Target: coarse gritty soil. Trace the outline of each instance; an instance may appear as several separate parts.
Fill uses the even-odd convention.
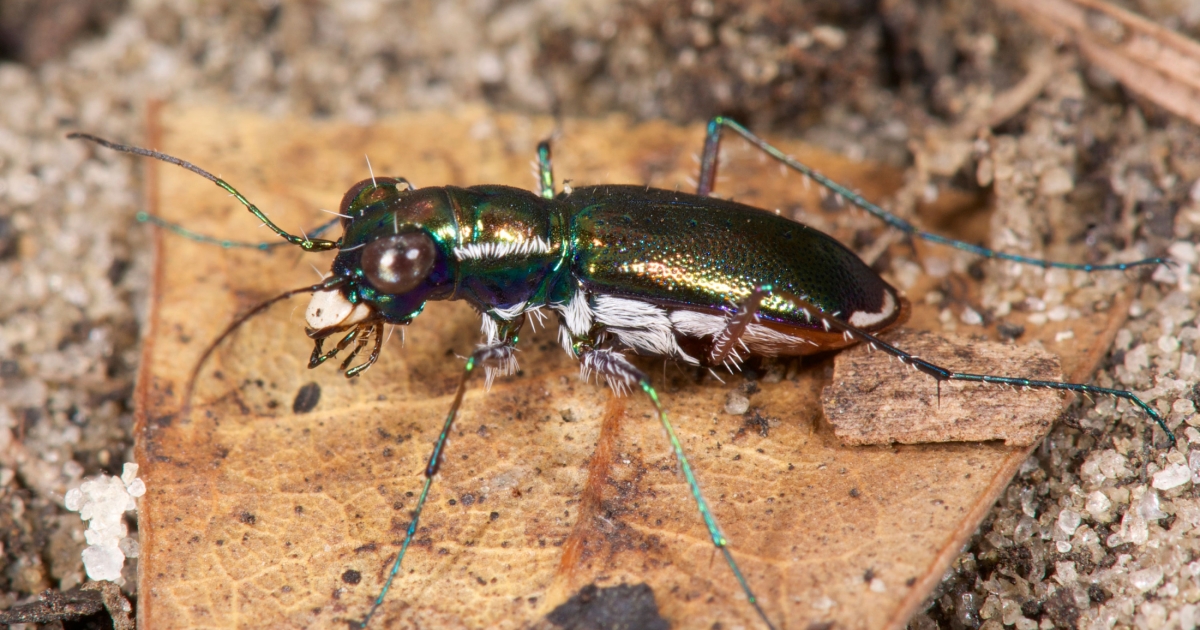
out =
[[[1137,390],[1163,413],[1180,442],[1173,450],[1136,415],[1109,400],[1083,401],[1070,410],[1020,472],[911,627],[1193,627],[1200,598],[1200,503],[1192,480],[1172,485],[1169,479],[1200,469],[1197,373],[1199,281],[1194,243],[1200,229],[1200,136],[1196,128],[1138,98],[996,5],[961,0],[864,2],[577,1],[251,2],[20,0],[0,4],[0,551],[0,610],[28,602],[45,589],[69,589],[84,582],[82,521],[62,506],[64,491],[101,472],[115,475],[132,456],[132,394],[151,270],[151,239],[133,215],[144,206],[141,163],[62,140],[74,129],[137,143],[143,138],[148,104],[156,100],[219,102],[262,112],[338,119],[364,125],[395,112],[477,102],[512,112],[586,116],[616,112],[688,123],[727,113],[759,131],[800,137],[848,156],[908,168],[921,185],[914,199],[953,188],[999,203],[989,243],[1035,255],[1082,251],[1097,260],[1120,251],[1177,257],[1182,266],[1148,275],[1096,383]],[[969,139],[963,159],[945,158],[958,144],[936,142],[984,101],[1017,85],[1047,53],[1055,57],[1056,75],[1023,109]],[[1055,281],[1035,272],[1007,279],[979,305],[985,318],[1023,309],[1055,316]],[[1144,0],[1126,7],[1193,38],[1200,34],[1200,13],[1189,3]],[[948,288],[943,306],[947,321],[966,316]],[[124,591],[136,607],[136,562],[129,563]],[[1016,219],[1004,209],[1016,204],[1030,210]],[[974,267],[970,273],[999,273],[999,267]],[[950,161],[951,169],[912,168]]]

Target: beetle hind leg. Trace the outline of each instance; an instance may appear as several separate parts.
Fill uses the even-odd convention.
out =
[[[1131,391],[1099,387],[1081,383],[1037,380],[1010,376],[954,372],[946,368],[912,355],[845,321],[836,314],[826,313],[806,300],[789,292],[778,290],[770,285],[764,285],[753,292],[747,303],[758,304],[764,299],[771,296],[786,300],[805,312],[811,320],[819,322],[827,330],[841,334],[848,340],[854,340],[868,344],[869,348],[882,351],[896,358],[906,365],[934,378],[940,386],[941,381],[963,381],[1035,389],[1045,389],[1074,392],[1086,395],[1098,394],[1126,400],[1136,406],[1166,434],[1172,448],[1176,444],[1176,438],[1159,413],[1152,407]]]
[[[1016,263],[1045,268],[1058,268],[1089,272],[1105,270],[1120,270],[1171,263],[1170,259],[1158,257],[1147,258],[1130,262],[1121,262],[1095,265],[1054,261],[1003,252],[922,230],[915,225],[865,198],[861,194],[834,181],[813,168],[798,161],[756,135],[737,122],[724,116],[715,116],[708,122],[697,189],[698,196],[707,196],[712,193],[717,178],[720,138],[722,130],[727,129],[737,134],[761,151],[790,169],[817,183],[835,196],[839,204],[848,203],[864,210],[889,226],[915,238],[969,252],[985,258],[1011,261]]]

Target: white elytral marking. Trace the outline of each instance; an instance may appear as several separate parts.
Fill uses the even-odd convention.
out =
[[[884,295],[884,302],[881,310],[877,313],[869,313],[860,311],[852,314],[848,321],[852,325],[859,328],[867,328],[892,316],[897,308],[896,301],[891,292],[885,290]]]
[[[633,349],[649,354],[676,358],[690,364],[697,365],[698,361],[686,353],[678,346],[669,314],[664,308],[642,301],[603,295],[598,295],[593,301],[596,322],[606,327],[608,331],[615,335],[621,343]]]
[[[512,256],[525,256],[549,253],[551,249],[550,244],[539,236],[534,238],[516,242],[502,242],[472,243],[459,247],[454,248],[454,255],[460,261],[465,260],[494,259]]]
[[[352,304],[337,288],[329,290],[314,292],[306,311],[306,323],[309,328],[319,330],[340,326],[349,326],[365,320],[371,315],[372,309],[366,303]]]

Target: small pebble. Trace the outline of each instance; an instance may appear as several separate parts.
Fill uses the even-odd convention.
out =
[[[750,404],[749,397],[739,387],[730,391],[727,395],[724,410],[727,414],[736,415],[740,415],[744,414],[749,410]]]
[[[1155,566],[1130,573],[1129,578],[1130,584],[1142,592],[1146,592],[1158,586],[1163,581],[1163,570],[1160,566]]]
[[[1193,474],[1189,467],[1181,464],[1174,464],[1154,474],[1152,484],[1154,488],[1161,490],[1169,490],[1185,484],[1189,482]]]
[[[1057,522],[1058,528],[1069,537],[1075,533],[1082,521],[1080,514],[1069,509],[1063,509],[1060,513]]]

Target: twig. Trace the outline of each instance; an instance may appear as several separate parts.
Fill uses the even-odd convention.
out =
[[[1161,26],[1141,16],[1101,0],[995,0],[1000,4],[1015,10],[1037,27],[1052,37],[1074,43],[1087,60],[1110,74],[1130,91],[1200,126],[1200,43]]]

